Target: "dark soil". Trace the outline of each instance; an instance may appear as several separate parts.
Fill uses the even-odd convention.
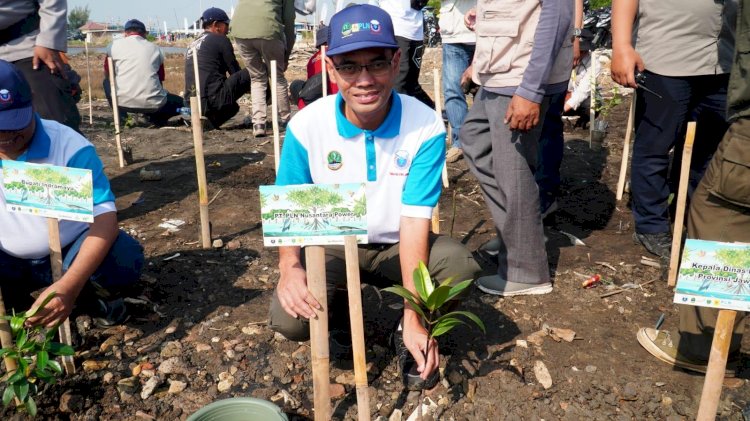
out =
[[[120,227],[141,240],[149,263],[129,305],[133,316],[125,325],[105,330],[93,327],[87,315],[75,317],[78,372],[52,387],[43,387],[38,402],[41,420],[182,420],[201,407],[219,399],[250,396],[274,401],[294,420],[313,419],[313,399],[309,344],[287,341],[266,327],[268,306],[278,275],[276,249],[263,248],[257,186],[274,182],[273,138],[255,139],[242,125],[242,112],[223,129],[205,132],[204,145],[213,239],[222,239],[223,247],[202,250],[192,133],[180,122],[169,128],[155,129],[141,125],[123,129],[123,142],[133,150],[134,163],[118,169],[111,114],[105,102],[96,102],[93,127],[83,124],[84,133],[97,147],[118,198]],[[603,149],[589,149],[587,130],[567,130],[560,209],[547,223],[547,250],[555,289],[550,295],[500,299],[475,291],[466,299],[463,307],[478,314],[488,327],[486,336],[471,328],[457,329],[440,339],[442,382],[426,394],[437,406],[434,420],[596,420],[695,419],[704,378],[658,362],[639,346],[634,335],[639,327],[652,326],[663,312],[666,316],[665,328],[676,328],[678,319],[663,271],[640,263],[644,250],[632,243],[632,219],[626,198],[618,203],[615,198],[629,99],[610,115],[610,129]],[[405,419],[414,411],[420,395],[403,390],[394,356],[387,343],[398,312],[390,307],[398,302],[393,296],[363,288],[372,419]],[[474,177],[463,160],[448,166],[450,186],[441,197],[442,233],[462,240],[472,251],[494,235],[493,225]],[[333,420],[356,419],[357,409],[352,373],[343,362],[333,362],[331,382],[344,386],[333,400]],[[737,381],[727,381],[719,408],[721,420],[742,420],[741,410],[750,404],[750,372],[745,371]],[[611,285],[654,283],[602,299],[607,285],[582,290],[581,282],[597,272]],[[572,343],[535,334],[546,326],[576,331]],[[545,390],[534,373],[540,361],[549,371],[553,385]],[[160,181],[139,181],[142,168],[162,171]],[[168,218],[186,221],[175,233],[158,226]],[[431,87],[432,68],[438,60],[425,59],[425,87]],[[0,411],[1,419],[25,419],[10,408]],[[562,230],[579,238],[586,246],[573,246]],[[300,64],[289,71],[293,76],[302,74]],[[750,339],[745,338],[743,350],[750,352]],[[87,123],[88,106],[80,107]]]

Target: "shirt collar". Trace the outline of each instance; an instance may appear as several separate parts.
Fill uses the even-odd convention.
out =
[[[18,161],[26,161],[42,159],[49,156],[51,140],[49,136],[44,129],[41,119],[38,114],[35,113],[34,117],[36,122],[35,132],[25,152],[16,159]]]
[[[399,95],[393,89],[391,92],[391,106],[387,116],[381,125],[372,132],[375,137],[384,138],[393,138],[399,135],[400,130],[402,109]],[[352,138],[366,131],[356,126],[347,119],[344,114],[344,101],[340,91],[336,98],[335,114],[336,116],[337,128],[339,135],[345,138]]]

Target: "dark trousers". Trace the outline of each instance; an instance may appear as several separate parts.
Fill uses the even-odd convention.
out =
[[[668,198],[671,192],[675,191],[678,184],[681,158],[687,121],[697,121],[697,129],[691,162],[689,194],[696,188],[710,159],[728,126],[726,122],[726,100],[728,75],[715,75],[684,77],[666,77],[646,71],[646,86],[664,97],[660,98],[639,88],[637,97],[635,124],[636,133],[633,149],[631,173],[631,190],[632,208],[637,233],[657,233],[670,231]],[[671,175],[669,151],[675,147]]]
[[[422,88],[419,81],[420,70],[422,58],[424,51],[424,44],[422,40],[416,41],[401,37],[396,37],[397,42],[401,51],[401,57],[399,63],[399,73],[394,84],[394,88],[397,92],[412,96],[416,98],[431,108],[435,108],[434,102]]]
[[[561,182],[560,169],[563,157],[564,143],[562,115],[566,92],[548,95],[550,103],[544,118],[540,137],[535,179],[539,189],[541,211],[544,212],[556,199]]]
[[[725,242],[750,242],[750,119],[741,119],[732,124],[718,148],[693,196],[688,216],[688,238]],[[680,305],[680,321],[678,341],[678,348],[681,354],[703,361],[708,361],[718,310],[711,308]],[[729,349],[730,354],[736,353],[740,349],[746,313],[738,312]]]
[[[9,310],[24,311],[33,303],[30,293],[38,289],[46,287],[52,284],[51,266],[49,256],[38,259],[23,259],[12,256],[0,251],[0,282],[4,299]],[[121,231],[113,244],[104,260],[89,280],[88,289],[102,289],[114,294],[138,281],[144,262],[143,247],[134,239]],[[75,259],[82,244],[89,232],[85,230],[78,238],[62,250],[63,264],[63,271],[67,271]],[[89,303],[77,303],[84,306]]]
[[[156,110],[151,110],[118,106],[121,120],[125,118],[127,113],[142,114],[153,124],[157,126],[163,126],[167,124],[168,119],[179,114],[178,109],[184,106],[183,99],[176,95],[167,92],[167,100],[161,107]],[[111,89],[109,79],[104,79],[103,84],[105,95],[110,106],[112,106],[111,95]]]
[[[242,96],[250,91],[251,82],[251,78],[247,69],[244,69],[231,75],[217,91],[207,94],[207,98],[203,98],[203,114],[216,129],[237,114],[240,108],[237,102]]]
[[[12,62],[20,70],[30,85],[33,95],[33,106],[36,112],[44,119],[53,120],[79,131],[79,127],[81,119],[74,97],[71,82],[57,74],[51,74],[49,68],[42,62],[37,70],[33,69],[32,57]]]

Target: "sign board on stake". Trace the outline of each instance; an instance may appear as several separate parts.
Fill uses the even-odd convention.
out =
[[[281,246],[332,245],[344,245],[346,235],[356,235],[358,243],[367,243],[367,232],[365,183],[348,183],[346,184],[318,184],[279,186],[260,186],[261,205],[264,245],[272,247]]]

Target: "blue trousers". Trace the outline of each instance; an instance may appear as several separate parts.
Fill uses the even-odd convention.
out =
[[[544,118],[539,143],[535,180],[539,188],[540,202],[540,209],[543,213],[556,199],[561,182],[560,169],[563,157],[564,143],[562,115],[564,106],[566,91],[548,96],[550,103]]]
[[[52,285],[52,276],[49,256],[39,259],[23,259],[12,256],[0,250],[0,284],[3,288],[3,294],[7,305],[19,311],[27,310],[19,307],[30,305],[29,292]],[[89,280],[105,290],[115,292],[138,281],[144,262],[143,248],[137,241],[120,230],[119,234],[102,263]],[[63,260],[63,271],[67,271],[75,259],[83,242],[88,234],[88,230],[80,235],[76,240],[62,250]]]
[[[678,184],[687,121],[697,121],[697,128],[690,168],[689,195],[696,188],[712,156],[728,127],[726,120],[726,102],[728,75],[710,75],[683,77],[668,77],[646,71],[645,86],[662,96],[658,97],[641,89],[638,90],[635,114],[635,135],[631,171],[631,189],[632,209],[637,233],[657,233],[670,231],[670,224],[668,199],[671,192],[675,192]],[[671,173],[669,152],[674,147],[674,152]]]
[[[475,49],[475,45],[458,43],[452,44],[443,43],[442,47],[443,51],[443,74],[442,83],[446,114],[451,128],[451,145],[460,149],[459,132],[462,124],[468,112],[468,108],[464,92],[461,86],[461,77],[464,72],[472,62]]]

